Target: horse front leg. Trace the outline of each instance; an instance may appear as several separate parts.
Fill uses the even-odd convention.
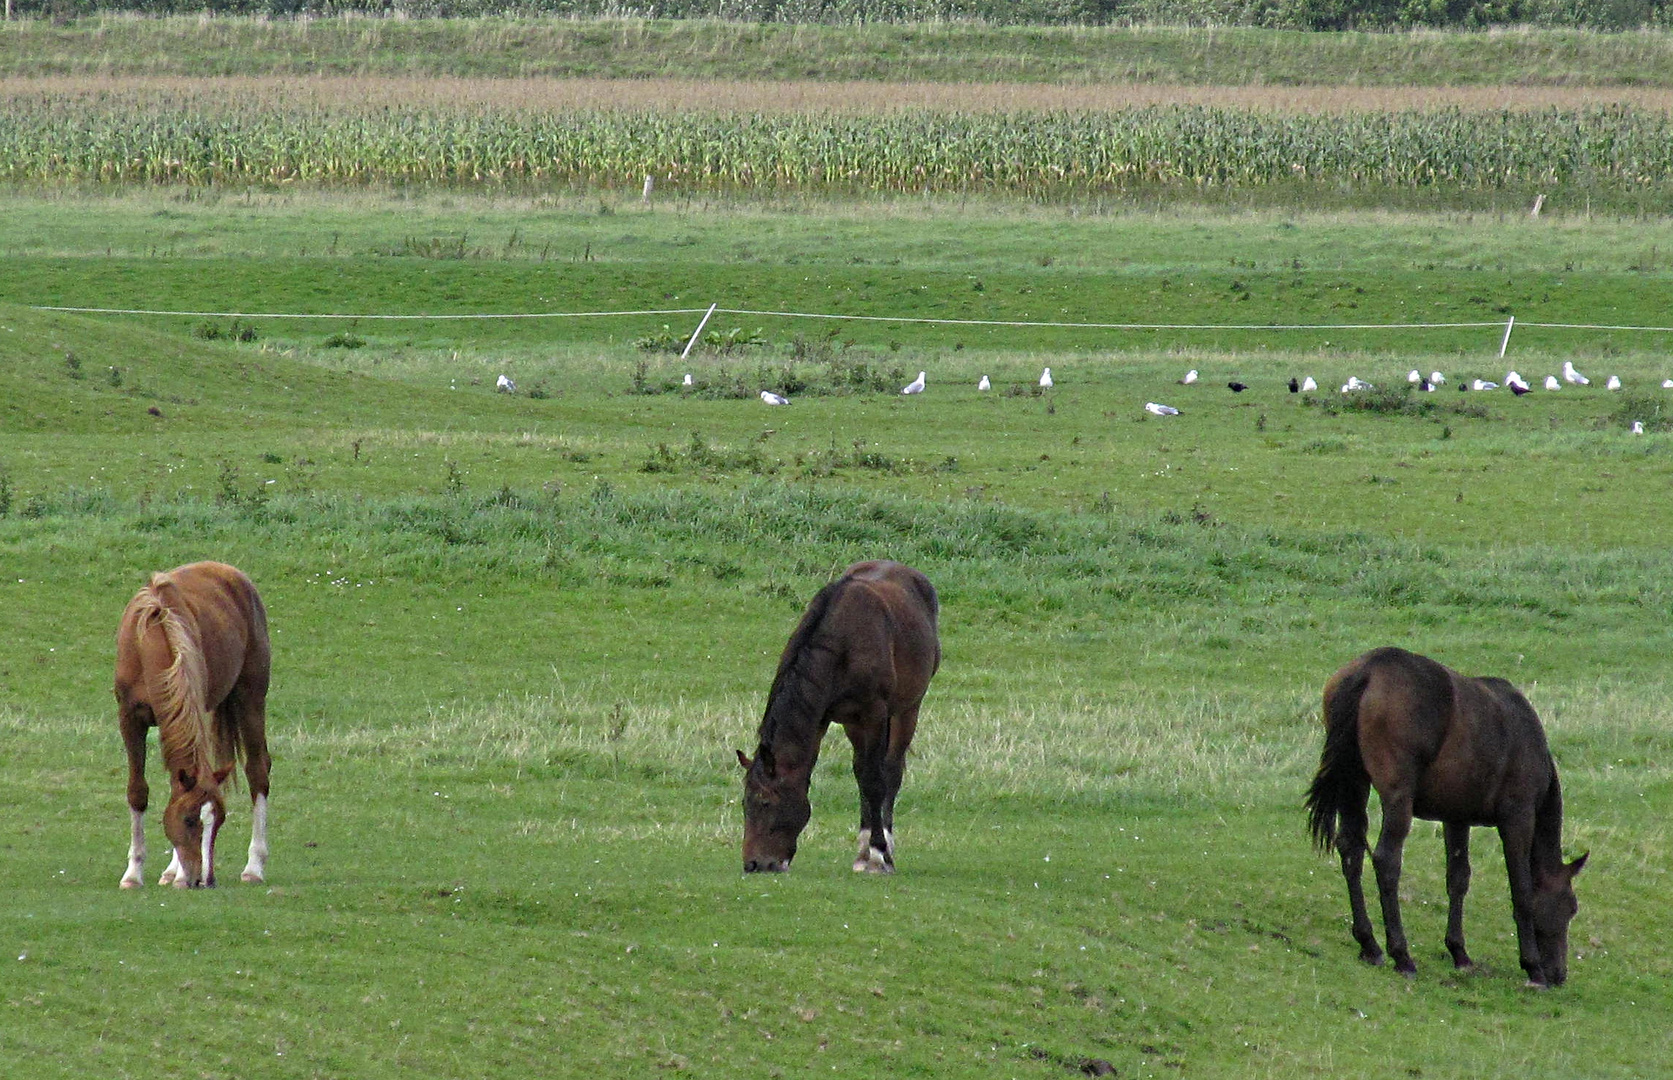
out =
[[[127,800],[130,811],[131,836],[126,870],[119,883],[121,889],[136,889],[143,885],[142,875],[146,852],[143,818],[148,805],[148,786],[144,774],[148,725],[137,709],[123,711],[119,724],[128,762]]]
[[[1412,822],[1412,799],[1408,796],[1383,799],[1383,820],[1378,843],[1371,856],[1376,874],[1389,956],[1393,959],[1396,971],[1406,975],[1415,975],[1416,965],[1410,953],[1401,918],[1398,886],[1402,868],[1402,850]]]
[[[856,872],[893,873],[893,865],[884,811],[888,792],[885,768],[887,745],[887,714],[880,709],[881,716],[873,722],[862,720],[846,725],[845,730],[853,747],[853,768],[860,794],[860,826],[858,836],[858,852],[852,868]]]
[[[915,730],[919,708],[915,705],[890,718],[887,749],[883,761],[883,775],[885,787],[885,797],[882,813],[884,848],[890,868],[894,867],[896,850],[893,820],[895,802],[903,782],[906,758]]]
[[[1470,827],[1467,823],[1447,822],[1442,825],[1447,859],[1446,879],[1449,901],[1449,919],[1445,943],[1456,969],[1471,969],[1474,965],[1466,951],[1463,924],[1465,898],[1471,882],[1471,869],[1469,852],[1470,838]]]
[[[1543,989],[1548,986],[1543,963],[1535,934],[1533,907],[1535,892],[1531,863],[1532,829],[1532,813],[1525,815],[1528,825],[1500,825],[1500,832],[1509,883],[1518,941],[1520,965],[1528,977],[1528,987]],[[1512,813],[1505,816],[1514,819],[1517,815]]]

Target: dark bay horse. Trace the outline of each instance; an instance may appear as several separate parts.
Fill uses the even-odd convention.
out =
[[[214,886],[214,844],[226,816],[222,787],[242,755],[253,804],[253,832],[243,881],[264,881],[270,761],[265,739],[265,699],[269,684],[270,652],[264,607],[251,581],[237,568],[216,562],[199,562],[154,575],[127,605],[118,630],[114,688],[129,767],[127,796],[131,813],[132,839],[122,889],[140,887],[146,850],[142,820],[150,796],[144,773],[147,730],[156,725],[171,792],[162,820],[174,854],[159,883],[183,887]]]
[[[1505,856],[1522,966],[1532,987],[1560,986],[1567,977],[1568,926],[1578,907],[1572,884],[1588,856],[1564,864],[1561,851],[1562,799],[1557,773],[1537,714],[1522,695],[1505,679],[1465,677],[1430,659],[1396,648],[1380,648],[1358,657],[1332,676],[1324,691],[1325,748],[1306,801],[1312,835],[1321,852],[1337,847],[1349,893],[1355,938],[1367,963],[1383,962],[1361,889],[1369,788],[1376,787],[1382,806],[1382,830],[1372,855],[1390,955],[1401,973],[1416,972],[1400,919],[1398,888],[1403,846],[1414,816],[1443,823],[1450,907],[1446,944],[1456,968],[1472,967],[1463,936],[1463,906],[1470,879],[1469,832],[1472,826],[1497,826]]]
[[[830,723],[842,724],[854,749],[853,768],[860,792],[861,816],[855,872],[892,873],[894,869],[893,811],[922,699],[940,663],[937,596],[930,582],[919,571],[891,561],[858,562],[814,597],[782,653],[759,732],[754,760],[737,751],[744,773],[744,872],[789,870],[800,834],[812,814],[807,791],[822,739]]]

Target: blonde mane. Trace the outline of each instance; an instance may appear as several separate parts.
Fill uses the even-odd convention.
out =
[[[176,583],[165,573],[154,573],[150,583],[136,595],[135,644],[154,626],[161,628],[173,662],[150,680],[152,707],[166,759],[170,747],[183,746],[189,750],[192,774],[200,780],[213,774],[215,766],[215,742],[211,716],[204,703],[208,685],[207,664],[193,628],[162,596],[164,589],[178,593]]]

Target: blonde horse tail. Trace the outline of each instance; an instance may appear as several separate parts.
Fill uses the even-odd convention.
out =
[[[162,631],[172,662],[161,671],[150,673],[153,711],[164,747],[184,743],[190,747],[190,757],[196,778],[211,776],[216,768],[215,739],[212,717],[205,703],[208,690],[207,662],[195,633],[182,614],[186,609],[177,585],[167,573],[157,573],[135,599],[139,606],[135,626],[136,644],[155,626]]]

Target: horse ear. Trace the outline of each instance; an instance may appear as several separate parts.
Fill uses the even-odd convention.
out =
[[[1567,876],[1571,880],[1583,869],[1589,858],[1589,850],[1567,865],[1566,870]]]
[[[176,780],[183,791],[190,791],[194,789],[196,785],[196,777],[185,770],[180,770],[176,776]]]
[[[745,755],[741,749],[735,750],[739,764],[746,772],[751,768],[753,764],[752,760]]]

